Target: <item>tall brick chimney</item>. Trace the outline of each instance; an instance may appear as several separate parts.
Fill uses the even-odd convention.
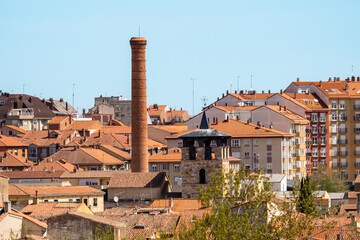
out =
[[[148,172],[148,142],[147,119],[147,106],[146,83],[146,63],[145,50],[147,42],[145,38],[141,37],[134,37],[130,39],[130,43],[132,51],[132,95],[131,100],[132,108],[131,124],[132,140],[132,151],[131,168],[132,172]]]

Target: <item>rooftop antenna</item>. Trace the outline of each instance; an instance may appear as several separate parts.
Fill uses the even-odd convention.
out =
[[[25,84],[23,84],[23,95],[25,92]]]
[[[195,88],[194,81],[197,79],[195,78],[190,78],[190,79],[192,82],[192,106],[193,114],[192,112],[193,117],[195,115],[195,111],[194,107],[195,105],[194,101],[195,95]]]
[[[75,83],[73,83],[73,89],[72,100],[72,104],[73,108],[75,108],[74,101],[75,96],[74,98],[75,95],[74,94],[75,87]]]
[[[138,29],[138,33],[140,38],[141,29],[139,25]]]
[[[353,65],[351,65],[352,71],[352,76],[354,76]]]
[[[239,93],[239,76],[237,76],[237,90]]]
[[[232,84],[230,84],[230,93],[232,93]]]
[[[251,79],[251,90],[253,90],[252,86],[253,80],[253,76],[255,75],[250,75]]]
[[[208,99],[206,96],[203,96],[201,100],[202,100],[204,108],[206,105],[206,103]]]

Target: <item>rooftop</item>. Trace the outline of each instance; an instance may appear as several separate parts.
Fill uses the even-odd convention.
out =
[[[157,172],[141,173],[127,172],[123,172],[125,173],[120,173],[113,175],[109,183],[108,188],[148,188],[152,187],[153,188],[160,187],[166,179],[166,173],[164,172]]]

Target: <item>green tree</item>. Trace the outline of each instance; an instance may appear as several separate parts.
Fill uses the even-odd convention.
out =
[[[295,191],[291,201],[276,198],[270,190],[270,185],[265,177],[257,174],[251,174],[243,169],[235,174],[227,174],[220,171],[214,174],[211,179],[212,183],[210,183],[205,187],[199,189],[200,193],[200,198],[203,205],[209,208],[209,212],[202,217],[193,220],[190,226],[181,226],[178,235],[178,239],[276,239],[307,239],[312,233],[315,227],[313,221],[320,216],[320,211],[314,211],[305,215],[294,210],[297,206],[296,202],[299,191]]]
[[[307,177],[301,179],[300,187],[299,191],[299,195],[297,205],[298,203],[298,208],[297,208],[299,212],[309,214],[315,211],[315,202],[314,204],[315,199],[315,188],[314,183],[313,183],[311,178],[307,175]]]
[[[315,185],[317,185],[319,191],[320,190],[324,190],[328,192],[345,192],[349,190],[349,187],[341,177],[340,173],[331,173],[325,168],[327,167],[321,167],[316,171],[314,171],[311,177]]]

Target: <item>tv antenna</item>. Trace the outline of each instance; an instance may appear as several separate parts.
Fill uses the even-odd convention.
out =
[[[74,103],[75,93],[74,95],[75,87],[75,83],[73,83],[73,88],[72,101],[72,105],[74,109],[75,107]]]
[[[353,67],[355,66],[351,65],[352,71],[352,76],[354,76],[354,72]]]
[[[206,103],[208,100],[209,99],[205,96],[203,96],[201,100],[203,104],[204,108],[207,104]]]
[[[195,113],[195,108],[194,110],[195,106],[194,108],[195,104],[194,100],[195,98],[195,82],[196,78],[190,78],[190,79],[192,82],[192,106],[193,114],[192,114],[194,117]]]
[[[253,90],[252,86],[253,84],[253,76],[255,75],[250,75],[251,79],[250,78],[251,82],[251,90]]]
[[[138,33],[140,38],[141,29],[139,25],[138,29]]]
[[[25,92],[25,84],[23,84],[23,95]]]
[[[239,94],[239,76],[237,76],[237,88]]]

